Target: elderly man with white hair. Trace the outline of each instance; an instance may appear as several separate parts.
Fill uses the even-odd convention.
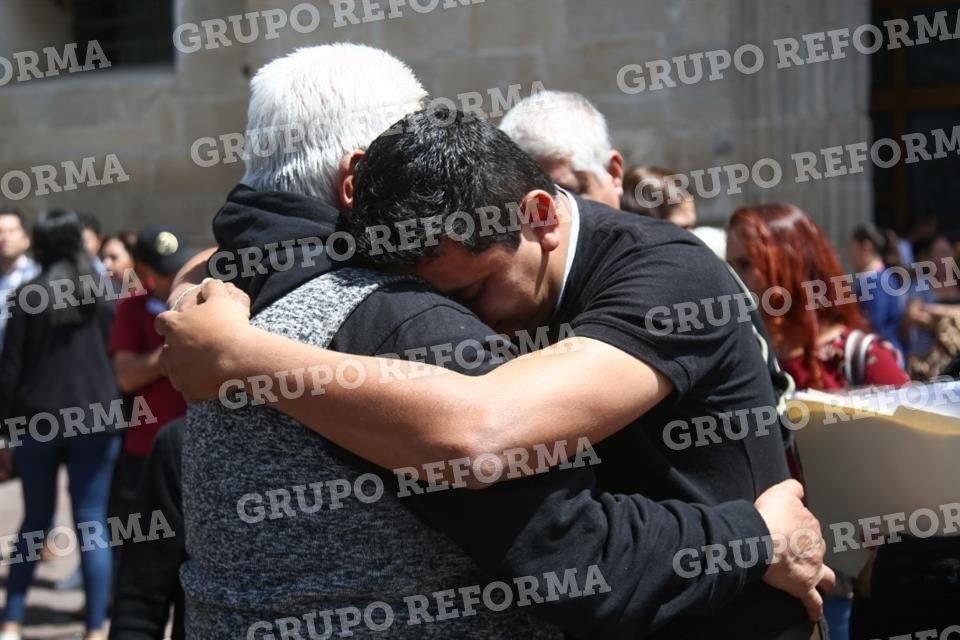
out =
[[[284,638],[388,635],[403,638],[561,638],[559,629],[531,617],[527,608],[487,608],[478,596],[487,584],[468,555],[413,511],[414,502],[399,499],[394,477],[302,427],[300,423],[263,405],[254,406],[227,394],[189,408],[182,455],[183,501],[187,557],[179,573],[187,601],[187,638]],[[264,66],[252,80],[248,122],[248,148],[275,150],[270,154],[247,153],[244,181],[233,190],[212,224],[220,249],[208,262],[212,273],[251,264],[247,250],[284,247],[250,272],[241,267],[234,281],[254,299],[253,322],[271,332],[313,344],[359,353],[396,353],[487,336],[493,332],[467,311],[412,279],[350,268],[333,269],[332,261],[303,239],[321,242],[333,234],[350,186],[341,179],[349,171],[348,152],[366,146],[403,114],[418,109],[427,94],[410,69],[385,52],[361,45],[337,44],[299,50]],[[466,588],[465,604],[458,598],[436,601],[432,594]],[[485,370],[497,364],[490,353],[469,357]],[[474,609],[452,617],[447,609]]]
[[[568,191],[617,209],[623,192],[624,160],[622,154],[611,146],[606,119],[582,94],[570,92],[541,91],[520,101],[505,116],[499,127],[543,167],[554,183]]]

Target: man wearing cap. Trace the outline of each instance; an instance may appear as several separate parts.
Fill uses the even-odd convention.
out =
[[[125,437],[121,462],[121,501],[127,503],[135,494],[142,468],[157,432],[171,421],[185,414],[186,405],[181,394],[172,386],[158,362],[163,339],[154,329],[154,318],[166,308],[165,300],[169,296],[175,274],[191,256],[173,229],[163,225],[151,225],[141,232],[134,250],[135,272],[147,291],[118,301],[112,327],[109,348],[118,385],[127,396],[141,396],[156,421],[131,427]]]

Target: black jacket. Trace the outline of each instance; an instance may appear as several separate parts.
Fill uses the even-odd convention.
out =
[[[184,596],[179,580],[179,569],[185,557],[185,536],[182,499],[181,456],[185,419],[181,418],[170,422],[157,434],[144,467],[134,512],[144,514],[145,520],[156,511],[160,511],[174,535],[125,545],[120,553],[114,590],[110,640],[159,640],[163,639],[172,605],[174,610],[173,640],[184,640]]]
[[[219,248],[220,257],[216,256],[208,262],[208,271],[216,277],[230,281],[248,294],[252,301],[251,314],[254,315],[299,286],[337,266],[325,253],[314,257],[312,252],[304,259],[304,245],[309,241],[324,242],[336,229],[339,214],[338,210],[315,198],[291,193],[268,191],[257,191],[241,184],[234,188],[213,221],[213,232]],[[275,247],[283,242],[289,244],[290,260],[285,255],[273,262],[269,259],[261,260],[262,270],[243,268],[242,250],[256,248],[268,253],[272,245],[275,255],[284,254],[286,250]],[[225,253],[231,254],[233,260],[221,260]]]
[[[84,426],[89,429],[102,428],[101,433],[115,432],[123,427],[122,414],[114,414],[118,419],[110,419],[110,406],[120,399],[108,348],[114,308],[109,296],[99,297],[92,313],[79,323],[59,326],[54,321],[54,295],[48,298],[49,304],[39,305],[35,293],[24,296],[22,305],[20,293],[27,287],[33,289],[46,284],[48,275],[43,273],[14,292],[0,363],[0,420],[22,417],[29,421],[30,417],[42,413],[52,414],[59,424],[59,439],[65,432],[61,410],[74,407],[82,411]],[[98,406],[107,416],[98,420],[92,405]],[[43,430],[50,421],[44,420],[38,428]]]

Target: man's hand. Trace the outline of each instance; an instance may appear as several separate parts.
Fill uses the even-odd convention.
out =
[[[250,300],[244,293],[231,284],[212,279],[205,279],[198,292],[198,304],[182,311],[166,311],[155,319],[155,328],[165,339],[161,361],[168,377],[189,402],[194,403],[218,397],[221,384],[230,378],[231,353],[243,347],[243,332],[250,329],[249,318]]]
[[[211,247],[199,253],[188,260],[175,276],[167,302],[167,308],[182,311],[198,304],[199,286],[207,275],[207,262],[216,252],[216,247]]]
[[[825,547],[819,522],[802,503],[804,494],[802,485],[793,479],[772,486],[756,500],[755,506],[766,523],[773,542],[774,558],[763,579],[766,583],[803,601],[811,620],[819,620],[823,612],[823,600],[816,588],[832,589],[835,583],[835,576],[832,570],[823,563]]]
[[[144,353],[136,353],[124,350],[117,351],[113,357],[113,363],[117,384],[123,392],[132,394],[166,375],[165,371],[160,360],[162,352],[162,346],[152,351]]]

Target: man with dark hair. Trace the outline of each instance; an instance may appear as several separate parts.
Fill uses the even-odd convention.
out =
[[[16,288],[39,274],[39,267],[27,254],[30,242],[22,212],[12,207],[4,206],[0,202],[0,301],[5,301]],[[4,304],[0,313],[0,351],[2,351],[3,340],[9,312]]]
[[[99,218],[91,212],[81,211],[77,213],[83,227],[83,238],[84,248],[93,261],[96,268],[99,273],[104,273],[106,269],[99,257],[99,253],[102,243],[102,227]]]
[[[764,425],[756,409],[773,406],[773,392],[750,326],[718,308],[740,291],[726,269],[693,237],[667,223],[628,216],[557,190],[534,161],[489,123],[441,109],[408,116],[362,151],[355,152],[341,165],[356,172],[340,181],[341,203],[354,208],[342,225],[354,232],[359,255],[367,262],[403,274],[415,274],[475,312],[499,333],[530,332],[548,325],[555,340],[566,326],[577,334],[543,350],[551,358],[519,358],[476,377],[453,374],[384,380],[381,360],[321,350],[248,326],[245,312],[220,282],[203,283],[204,304],[157,319],[168,343],[164,354],[178,387],[192,400],[216,398],[225,381],[276,378],[288,389],[295,371],[348,363],[359,369],[359,383],[264,399],[344,448],[388,468],[478,457],[508,450],[536,451],[537,444],[600,442],[601,467],[555,471],[474,493],[442,491],[426,499],[437,527],[451,535],[488,572],[513,578],[572,568],[582,575],[598,565],[612,589],[602,595],[550,604],[539,613],[579,633],[629,638],[658,631],[655,637],[809,638],[812,628],[803,611],[818,619],[823,605],[815,587],[832,582],[832,572],[823,565],[819,524],[801,505],[802,489],[788,477],[779,430]],[[681,561],[772,536],[790,536],[804,530],[816,538],[775,557],[761,549],[753,558],[697,569]],[[670,440],[675,428],[740,413],[739,434],[712,432],[704,447]],[[688,307],[700,303],[708,309],[690,328]],[[410,374],[423,368],[400,363],[388,368]]]

